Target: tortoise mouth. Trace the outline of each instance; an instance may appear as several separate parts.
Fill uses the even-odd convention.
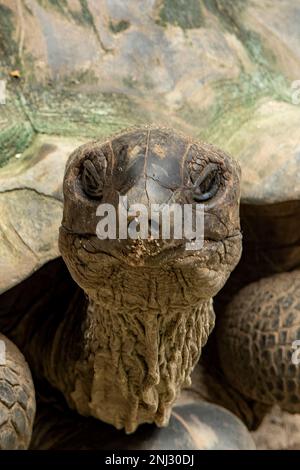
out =
[[[140,266],[161,268],[163,266],[168,266],[194,264],[206,266],[211,258],[217,258],[216,266],[219,263],[225,263],[231,251],[229,247],[241,243],[241,235],[240,230],[221,239],[217,239],[209,238],[204,240],[200,249],[187,249],[187,240],[183,239],[177,240],[144,240],[140,239],[136,240],[127,240],[113,239],[101,240],[93,234],[79,233],[70,230],[62,225],[60,229],[66,235],[75,238],[75,246],[82,251],[89,257],[93,255],[102,256],[114,263],[118,263],[129,266],[136,267]]]

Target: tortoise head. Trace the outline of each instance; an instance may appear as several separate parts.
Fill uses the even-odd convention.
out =
[[[241,250],[241,239],[239,219],[240,171],[238,164],[222,151],[209,144],[196,142],[170,129],[158,128],[141,128],[117,135],[105,143],[93,142],[82,146],[73,153],[68,162],[64,182],[64,212],[60,235],[60,249],[73,277],[85,290],[97,287],[97,271],[102,273],[105,266],[116,264],[133,268],[179,268],[193,270],[195,278],[199,272],[202,284],[205,271],[210,279],[208,297],[213,296],[222,286],[239,259]],[[186,206],[191,207],[193,235],[196,233],[196,209],[201,207],[203,218],[203,240],[192,248],[195,237],[187,237],[183,220]],[[165,209],[171,206],[180,212],[174,215],[174,210],[168,213],[169,230],[163,232]]]
[[[71,366],[69,391],[63,391],[71,406],[83,414],[93,416],[132,433],[142,422],[155,422],[159,427],[167,424],[173,403],[183,386],[190,384],[190,376],[214,323],[214,316],[211,299],[223,285],[239,259],[241,250],[241,238],[239,222],[239,169],[236,163],[224,153],[212,146],[195,142],[168,129],[146,128],[123,133],[104,143],[94,142],[81,147],[71,156],[67,166],[64,183],[64,213],[59,240],[61,253],[73,277],[90,298],[81,330],[83,336],[76,364]],[[203,235],[198,236],[196,220],[187,234],[178,236],[178,230],[186,221],[186,206],[197,214],[197,203],[201,207]],[[167,215],[170,231],[167,235],[162,228],[166,215],[165,208],[173,204],[179,211]],[[163,208],[158,219],[152,213],[153,205]]]

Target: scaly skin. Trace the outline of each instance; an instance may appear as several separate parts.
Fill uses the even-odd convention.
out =
[[[60,236],[60,250],[73,278],[84,290],[90,301],[81,328],[81,355],[74,360],[65,357],[63,370],[50,368],[47,372],[49,381],[63,392],[70,406],[83,415],[91,415],[132,433],[139,424],[151,421],[162,427],[168,423],[172,405],[183,387],[190,384],[190,376],[214,323],[212,298],[221,288],[239,259],[241,248],[238,211],[239,193],[239,171],[237,165],[221,151],[209,145],[196,143],[169,130],[156,128],[145,128],[117,136],[107,143],[92,143],[78,149],[69,160],[64,183],[65,207]],[[171,200],[178,203],[191,202],[195,183],[199,177],[203,180],[211,173],[211,168],[218,168],[220,178],[216,195],[212,186],[205,209],[205,246],[199,251],[187,251],[182,240],[100,240],[93,235],[97,220],[95,216],[99,200],[93,196],[103,196],[101,202],[116,204],[118,194],[126,194],[130,203],[163,203]],[[60,328],[56,336],[54,358],[61,355],[60,345],[67,336],[64,330],[70,327],[70,317]],[[208,182],[204,188],[211,189]]]
[[[194,141],[171,130],[156,128],[142,128],[116,136],[106,142],[93,142],[77,149],[69,160],[64,181],[64,213],[59,239],[60,250],[72,277],[85,292],[86,302],[76,294],[71,302],[65,303],[63,293],[57,286],[61,282],[55,279],[55,292],[50,284],[42,299],[36,298],[29,302],[25,312],[21,308],[12,326],[9,313],[2,316],[0,326],[25,353],[38,385],[44,378],[63,394],[69,406],[83,415],[95,417],[132,433],[140,423],[153,422],[160,426],[167,425],[172,406],[182,388],[190,384],[190,375],[214,324],[212,299],[222,287],[239,260],[241,252],[241,238],[239,220],[239,167],[229,156],[212,146]],[[143,204],[176,202],[181,205],[193,203],[204,195],[205,212],[204,245],[200,250],[189,251],[185,249],[186,240],[151,240],[100,240],[95,236],[97,221],[96,210],[100,201],[116,205],[120,194],[128,196],[128,206],[134,202]]]
[[[211,300],[201,299],[200,295],[193,295],[197,279],[193,279],[193,273],[170,269],[137,269],[120,267],[118,271],[109,274],[105,268],[98,279],[102,287],[101,291],[89,292],[89,304],[83,326],[83,340],[84,346],[81,357],[67,370],[68,374],[60,377],[60,386],[70,405],[84,415],[90,415],[112,424],[119,429],[125,427],[127,432],[133,432],[140,423],[154,421],[159,427],[167,424],[171,410],[171,405],[177,397],[181,387],[190,385],[190,373],[197,362],[201,351],[214,324],[214,316]],[[187,293],[182,295],[183,284]],[[60,336],[64,337],[64,327]],[[62,389],[62,379],[65,383]]]
[[[31,374],[28,366],[23,356],[14,344],[4,336],[0,334],[1,346],[6,345],[0,349],[5,354],[1,361],[0,370],[0,450],[27,449],[30,442],[35,412],[35,394]]]
[[[292,413],[300,413],[300,366],[292,362],[293,348],[293,342],[300,339],[300,270],[274,275],[251,284],[242,289],[234,298],[218,323],[218,336],[219,352],[222,368],[229,383],[245,397],[268,406],[278,404],[282,409]]]

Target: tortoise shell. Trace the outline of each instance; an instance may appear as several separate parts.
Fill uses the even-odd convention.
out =
[[[28,8],[0,0],[0,79],[6,83],[5,104],[0,104],[0,204],[1,224],[0,251],[1,257],[0,292],[7,290],[29,276],[46,262],[59,256],[57,245],[57,234],[62,212],[62,183],[65,164],[70,153],[81,144],[95,138],[101,139],[125,127],[152,122],[171,127],[217,145],[238,159],[243,171],[241,216],[244,235],[244,256],[241,270],[252,280],[259,276],[294,268],[300,264],[299,221],[300,178],[299,173],[299,109],[297,83],[291,84],[290,77],[299,76],[300,62],[297,46],[299,11],[293,1],[272,6],[265,0],[253,8],[247,1],[242,16],[238,4],[213,2],[198,8],[188,2],[184,9],[171,6],[166,0],[157,7],[149,3],[142,12],[134,1],[119,10],[114,3],[105,2],[106,13],[92,2],[77,10],[66,4],[59,7],[53,1],[48,4],[33,0]],[[174,173],[169,166],[175,164],[168,156],[164,163],[169,178]],[[276,30],[277,43],[270,43],[272,30]]]
[[[198,450],[255,450],[255,445],[249,432],[237,417],[220,406],[199,401],[198,403],[188,403],[176,406],[173,410],[168,427],[164,428],[158,428],[154,425],[147,424],[143,425],[132,435],[126,435],[109,425],[86,418],[79,417],[67,411],[63,414],[56,409],[48,409],[42,405],[36,423],[36,433],[31,444],[32,449],[49,450],[53,449],[60,450],[96,450],[100,448],[104,450]],[[47,414],[51,410],[51,425],[47,427],[46,433],[39,433],[39,428],[43,429]]]
[[[176,8],[167,1],[160,2],[159,7],[150,2],[142,7],[136,1],[117,9],[115,2],[105,2],[104,10],[89,0],[75,9],[67,3],[58,7],[55,2],[30,1],[26,8],[5,0],[0,0],[0,79],[6,83],[5,105],[0,95],[0,212],[1,216],[0,259],[0,315],[14,320],[31,306],[32,292],[50,307],[65,306],[63,300],[74,294],[74,284],[54,282],[65,278],[66,272],[58,256],[57,240],[63,205],[62,184],[64,169],[68,156],[80,145],[95,138],[103,139],[124,127],[152,122],[174,128],[217,145],[238,159],[242,168],[241,224],[244,236],[244,251],[241,261],[217,301],[222,307],[236,290],[248,283],[270,274],[300,267],[300,232],[299,109],[297,84],[290,81],[300,73],[299,36],[300,12],[295,2],[243,2],[243,15],[237,2],[207,2],[198,8],[194,2],[186,2],[186,8]],[[52,269],[57,274],[48,291],[38,289],[38,279],[48,287]]]

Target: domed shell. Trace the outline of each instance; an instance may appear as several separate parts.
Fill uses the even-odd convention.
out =
[[[219,406],[201,401],[178,406],[174,408],[168,426],[160,429],[154,425],[146,424],[139,427],[135,433],[127,435],[111,426],[101,422],[65,413],[62,415],[57,409],[43,410],[42,404],[36,424],[36,431],[31,445],[33,449],[56,450],[130,450],[176,450],[180,451],[199,450],[255,450],[255,445],[250,433],[241,421],[230,412]],[[43,423],[47,418],[47,412],[51,412],[51,419],[46,431]],[[40,439],[40,426],[43,431]]]
[[[104,2],[103,8],[90,0],[74,9],[71,5],[33,0],[28,8],[6,0],[0,0],[0,231],[0,292],[4,292],[30,275],[45,263],[58,256],[57,234],[62,212],[62,182],[65,163],[71,152],[79,145],[96,138],[100,140],[123,128],[153,122],[160,125],[172,127],[198,139],[213,143],[239,160],[243,171],[242,188],[242,220],[246,252],[251,253],[248,260],[267,257],[272,260],[260,268],[265,273],[275,261],[277,271],[299,265],[299,226],[295,220],[299,220],[299,126],[300,114],[298,81],[293,81],[300,73],[300,59],[296,46],[299,42],[299,11],[294,2],[271,4],[266,0],[245,3],[242,15],[236,2],[222,2],[222,10],[216,2],[199,6],[197,2],[187,2],[184,9],[167,2],[149,2],[142,9],[138,2],[130,2],[119,9],[114,2]],[[258,235],[253,242],[252,230]]]

